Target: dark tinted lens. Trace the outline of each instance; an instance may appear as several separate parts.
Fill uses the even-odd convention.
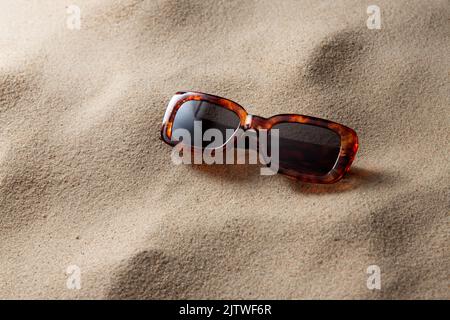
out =
[[[174,120],[172,130],[172,141],[176,142],[183,139],[177,139],[175,132],[178,129],[186,129],[190,134],[191,145],[206,148],[216,148],[222,145],[226,142],[227,133],[226,130],[236,131],[239,126],[240,122],[239,116],[232,111],[223,107],[204,101],[199,101],[191,100],[184,103],[177,111]],[[211,141],[203,141],[203,134],[210,129],[214,129],[223,137],[216,139],[216,135],[212,136]],[[197,130],[193,129],[197,125]],[[199,133],[201,136],[197,137]]]
[[[340,137],[337,133],[329,129],[311,125],[296,123],[281,123],[273,126],[272,129],[279,129],[279,167],[283,169],[295,170],[300,173],[320,176],[328,173],[334,166],[339,155],[341,142]]]

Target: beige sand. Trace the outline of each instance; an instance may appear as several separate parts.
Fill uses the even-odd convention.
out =
[[[450,4],[448,0],[421,1],[363,0],[346,1],[200,0],[107,1],[1,0],[0,11],[0,298],[423,298],[450,298],[449,210]],[[362,145],[349,177],[336,185],[324,186],[296,183],[281,176],[261,177],[257,168],[248,166],[196,167],[172,165],[169,148],[159,140],[159,128],[168,99],[179,89],[197,90],[224,96],[241,103],[252,113],[264,116],[290,112],[312,115],[343,123],[357,130]],[[75,3],[81,8],[82,22],[80,31],[66,28],[66,6]],[[375,3],[382,9],[382,30],[368,30],[366,8]],[[371,291],[366,286],[368,265],[379,265],[382,272],[382,289]],[[68,290],[66,269],[70,264],[81,267],[81,290]]]

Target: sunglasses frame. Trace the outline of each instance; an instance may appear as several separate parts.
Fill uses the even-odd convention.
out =
[[[327,174],[320,176],[301,173],[295,170],[279,168],[278,173],[285,175],[296,180],[312,183],[330,184],[338,181],[348,172],[358,149],[358,139],[355,131],[343,125],[327,120],[303,115],[293,114],[281,114],[266,118],[248,114],[246,110],[239,104],[231,100],[212,95],[199,92],[187,91],[180,91],[175,94],[170,101],[166,110],[161,129],[161,138],[165,143],[174,146],[178,143],[171,140],[173,123],[178,110],[185,102],[193,100],[200,101],[205,101],[225,108],[232,111],[237,114],[240,120],[240,124],[239,128],[246,130],[252,129],[256,131],[263,129],[270,130],[274,125],[282,123],[298,123],[311,125],[329,129],[338,134],[341,140],[340,152],[333,168]],[[225,148],[225,144],[221,148]]]

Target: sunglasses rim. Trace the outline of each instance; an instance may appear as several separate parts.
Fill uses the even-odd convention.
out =
[[[299,172],[291,169],[279,168],[278,173],[293,179],[305,182],[327,184],[336,182],[342,178],[349,170],[358,150],[358,138],[356,132],[352,129],[341,124],[331,121],[319,118],[297,114],[279,114],[266,118],[248,114],[244,107],[231,100],[214,95],[193,91],[178,91],[171,99],[168,105],[165,113],[161,130],[161,139],[170,146],[176,146],[176,142],[171,141],[172,129],[174,119],[179,108],[186,102],[193,100],[209,102],[232,111],[239,117],[240,122],[239,126],[236,130],[240,128],[246,130],[251,129],[258,130],[263,129],[270,130],[274,125],[282,123],[297,123],[316,126],[329,129],[339,135],[341,144],[339,153],[333,168],[327,173],[323,175],[313,175]],[[248,116],[252,116],[252,122],[248,124]],[[218,148],[225,148],[226,143]],[[203,148],[193,147],[195,149],[201,149]]]

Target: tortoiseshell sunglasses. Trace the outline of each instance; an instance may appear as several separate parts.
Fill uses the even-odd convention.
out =
[[[349,169],[358,149],[358,139],[355,131],[343,125],[326,120],[302,115],[290,114],[277,115],[267,118],[248,114],[242,106],[230,100],[216,96],[197,92],[177,92],[170,101],[165,114],[161,131],[162,140],[173,147],[181,141],[172,138],[172,133],[177,129],[184,129],[194,133],[194,121],[201,121],[203,125],[203,132],[211,128],[218,129],[222,131],[232,129],[236,131],[253,129],[257,132],[262,129],[270,130],[278,128],[279,140],[279,173],[301,181],[315,183],[334,183],[341,179]],[[224,148],[228,141],[218,148]]]

